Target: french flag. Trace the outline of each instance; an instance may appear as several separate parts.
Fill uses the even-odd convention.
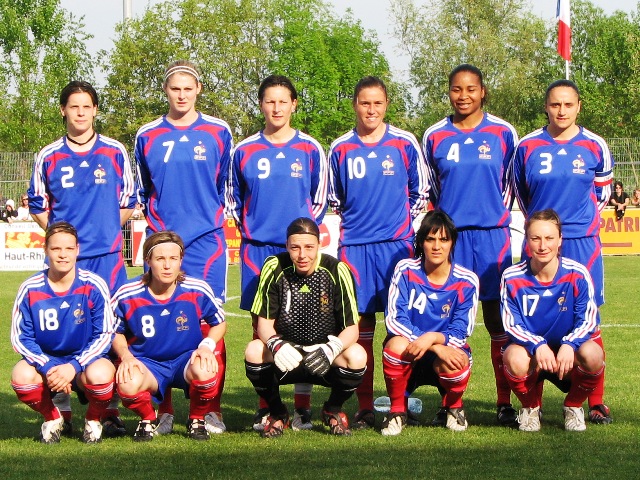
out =
[[[570,0],[558,0],[557,5],[557,12],[556,16],[558,20],[558,39],[557,50],[560,56],[561,56],[567,61],[571,61],[571,39],[570,16]]]

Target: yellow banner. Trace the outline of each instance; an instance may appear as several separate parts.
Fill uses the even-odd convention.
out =
[[[628,207],[624,217],[618,221],[615,216],[615,210],[612,208],[607,208],[602,212],[600,224],[600,237],[602,242],[604,255],[619,255],[640,254],[640,208],[632,207]]]

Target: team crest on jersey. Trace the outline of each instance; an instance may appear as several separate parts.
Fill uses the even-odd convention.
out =
[[[81,308],[75,308],[73,314],[75,319],[74,323],[77,324],[81,324],[85,322],[86,318],[84,312]]]
[[[189,326],[187,325],[188,321],[188,319],[185,313],[181,311],[179,316],[175,320],[177,324],[177,330],[178,332],[182,331],[186,331],[189,330]]]
[[[329,313],[329,297],[328,293],[323,291],[320,295],[320,309],[322,313]]]
[[[302,173],[303,168],[302,164],[299,159],[295,159],[297,160],[295,162],[291,164],[291,177],[297,178],[301,178],[302,177]]]
[[[107,174],[104,168],[100,165],[97,166],[99,167],[95,169],[93,173],[95,178],[95,183],[98,184],[105,184],[107,183],[106,176]]]
[[[557,302],[559,306],[559,310],[562,311],[567,311],[567,307],[565,304],[566,299],[563,291],[563,293],[557,300]]]
[[[490,153],[491,149],[489,145],[484,140],[483,144],[478,147],[479,157],[479,159],[483,159],[490,160],[492,157]]]
[[[442,306],[442,311],[441,318],[447,318],[450,316],[451,306],[451,302],[450,299],[447,303]]]
[[[573,168],[573,173],[578,174],[585,174],[585,168],[584,170],[585,162],[579,154],[578,157],[572,162]]]
[[[194,160],[206,161],[208,159],[207,158],[205,154],[206,153],[206,149],[200,140],[200,142],[194,148]]]
[[[391,159],[389,155],[387,155],[387,157],[382,163],[383,171],[383,175],[395,175],[395,173],[393,169],[394,165],[394,163],[392,159]]]

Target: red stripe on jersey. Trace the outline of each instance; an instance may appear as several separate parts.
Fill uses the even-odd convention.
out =
[[[145,145],[144,152],[146,158],[152,145],[156,138],[162,135],[171,131],[170,129],[165,127],[166,128],[155,128],[144,134],[143,133],[143,137],[148,139],[148,141]]]

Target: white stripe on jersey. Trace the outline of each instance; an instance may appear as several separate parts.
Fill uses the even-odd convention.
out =
[[[460,278],[471,283],[474,287],[474,295],[473,306],[468,313],[468,320],[467,337],[471,336],[475,327],[478,303],[479,287],[479,280],[477,275],[472,271],[458,264],[453,264],[453,276]],[[458,339],[465,342],[456,346],[463,347],[466,343],[466,339]]]
[[[416,339],[410,328],[404,325],[396,320],[398,311],[396,306],[400,292],[398,285],[400,279],[406,270],[420,270],[422,267],[420,259],[409,259],[400,260],[395,267],[389,288],[389,292],[387,312],[385,319],[387,330],[395,335],[402,336],[412,341]]]
[[[328,169],[329,171],[328,161],[323,148],[319,142],[309,135],[302,132],[298,132],[299,138],[303,140],[308,141],[314,145],[318,151],[319,154],[318,177],[319,175],[318,188],[312,200],[313,208],[313,214],[315,219],[320,218],[324,213],[327,207],[328,187]]]
[[[14,349],[17,353],[23,356],[28,363],[35,363],[42,366],[49,361],[49,357],[43,353],[37,354],[28,350],[20,341],[20,337],[22,331],[20,326],[23,320],[23,316],[19,308],[28,292],[32,289],[38,289],[44,286],[46,278],[44,272],[42,272],[24,281],[20,287],[14,303],[12,316],[11,335],[11,342]]]
[[[119,150],[123,157],[122,184],[123,187],[120,193],[119,204],[121,208],[125,208],[128,206],[130,198],[135,194],[135,184],[131,166],[130,158],[126,149],[122,143],[112,138],[101,135],[99,135],[99,138],[102,142]]]

